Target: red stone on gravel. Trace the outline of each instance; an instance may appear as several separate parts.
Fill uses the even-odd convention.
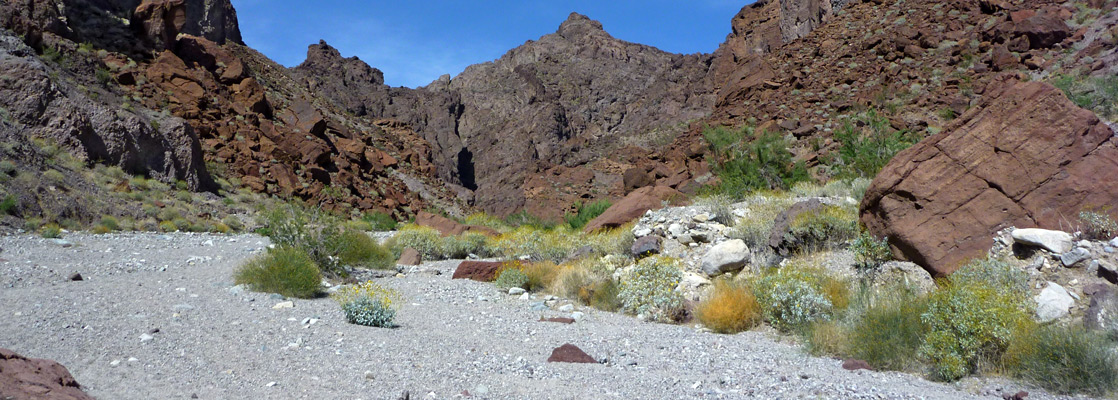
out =
[[[583,363],[597,363],[599,362],[576,346],[568,343],[554,349],[547,361],[552,362]]]
[[[567,324],[571,324],[576,321],[572,318],[562,317],[542,318],[541,316],[540,322],[554,322]]]
[[[847,359],[843,362],[842,366],[845,370],[849,370],[851,371],[863,369],[868,370],[872,370],[872,368],[867,362],[863,360],[853,359]]]
[[[82,391],[80,386],[66,368],[60,364],[51,360],[27,358],[6,349],[0,348],[0,398],[8,399],[89,400],[94,399]]]
[[[491,282],[495,280],[499,271],[504,263],[500,262],[468,261],[464,261],[459,264],[451,279],[470,279],[485,282]]]

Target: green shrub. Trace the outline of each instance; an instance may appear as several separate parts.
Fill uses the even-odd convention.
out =
[[[645,315],[649,320],[658,321],[671,321],[677,316],[683,305],[683,300],[681,296],[675,289],[680,282],[683,276],[678,259],[662,256],[652,256],[640,260],[627,274],[623,275],[620,286],[619,295],[623,310],[633,315]]]
[[[17,172],[17,167],[12,161],[8,160],[0,161],[0,173],[11,176],[15,176]]]
[[[174,232],[178,230],[177,226],[171,221],[166,220],[158,222],[158,226],[161,232]]]
[[[867,231],[861,231],[851,244],[850,249],[854,256],[856,268],[864,271],[876,269],[882,264],[893,259],[892,253],[888,243],[887,238],[877,239]]]
[[[240,220],[240,219],[232,215],[229,215],[222,219],[222,223],[229,227],[233,231],[240,231],[244,229],[244,226]]]
[[[106,215],[101,217],[99,224],[105,227],[111,231],[115,231],[120,230],[120,223],[115,217]]]
[[[6,194],[0,202],[0,213],[5,214],[11,215],[15,212],[18,201],[16,197],[11,194]]]
[[[975,259],[964,265],[950,276],[950,281],[955,284],[970,285],[986,285],[1008,296],[1017,296],[1023,303],[1026,299],[1029,291],[1028,276],[1024,269],[1014,266],[1009,260],[993,257],[982,259]]]
[[[903,288],[888,288],[886,298],[869,307],[853,325],[850,334],[850,355],[865,361],[877,370],[897,370],[904,371],[917,369],[919,363],[919,350],[928,331],[928,327],[921,318],[927,308],[926,299],[916,295]]]
[[[321,272],[309,255],[303,249],[291,247],[281,247],[269,251],[265,254],[256,257],[240,267],[235,274],[235,283],[248,285],[252,290],[275,293],[290,297],[311,298],[319,293],[321,282]]]
[[[711,296],[701,302],[695,310],[695,315],[702,324],[715,332],[732,334],[750,329],[761,321],[762,316],[760,306],[755,296],[749,288],[731,284],[723,280],[716,281]]]
[[[1068,75],[1057,74],[1049,81],[1055,86],[1063,91],[1068,98],[1080,107],[1092,110],[1100,116],[1110,119],[1118,116],[1118,76],[1101,76],[1097,77]]]
[[[1084,211],[1079,213],[1078,217],[1081,225],[1080,229],[1085,239],[1094,240],[1106,241],[1118,236],[1118,224],[1108,214],[1088,211]]]
[[[322,272],[334,276],[343,277],[347,275],[342,263],[339,262],[339,253],[345,249],[346,242],[341,240],[343,232],[337,219],[318,209],[306,211],[290,206],[280,207],[266,213],[266,227],[265,232],[277,247],[288,247],[300,249],[309,255]]]
[[[421,256],[425,260],[439,260],[443,258],[442,252],[443,248],[441,235],[436,229],[428,227],[416,225],[404,225],[396,234],[390,242],[394,254],[400,254],[404,248],[414,248]]]
[[[366,233],[360,231],[346,230],[338,235],[333,244],[338,260],[341,264],[346,265],[379,269],[389,269],[395,267],[395,259],[389,251]]]
[[[348,322],[359,325],[375,327],[392,327],[398,305],[402,304],[403,300],[399,293],[393,289],[381,287],[372,281],[367,281],[361,284],[343,287],[334,293],[331,297],[340,304]]]
[[[740,218],[728,236],[735,239],[742,239],[750,249],[756,251],[765,251],[769,248],[768,243],[776,217],[794,203],[793,199],[787,196],[773,193],[773,195],[757,194],[748,199],[749,204],[745,218]]]
[[[521,269],[514,267],[510,268],[506,268],[501,271],[494,282],[495,286],[499,288],[506,289],[517,287],[527,289],[529,282],[529,277]]]
[[[580,241],[572,245],[572,250],[577,246],[581,246],[585,243],[592,247],[597,254],[606,255],[620,255],[625,257],[629,256],[630,250],[635,240],[632,230],[634,222],[614,229],[598,230],[586,236]]]
[[[612,204],[609,200],[599,200],[588,204],[576,203],[575,207],[577,211],[573,214],[565,214],[564,219],[571,228],[576,230],[581,229],[589,222],[606,211]]]
[[[48,223],[40,228],[40,233],[41,237],[51,239],[57,238],[61,238],[61,227],[56,223]]]
[[[60,185],[65,182],[65,177],[63,173],[57,170],[53,169],[49,169],[43,173],[43,178],[49,183],[53,185]]]
[[[906,131],[897,131],[891,127],[888,118],[871,111],[857,118],[865,123],[865,129],[858,129],[855,123],[849,120],[845,121],[841,128],[835,131],[834,136],[835,140],[839,142],[839,157],[843,163],[835,169],[839,177],[852,178],[862,177],[871,178],[892,159],[895,154],[913,145],[919,141],[919,137]]]
[[[102,68],[98,68],[95,72],[95,77],[97,81],[103,85],[108,83],[112,80],[112,76],[110,72],[106,69]]]
[[[505,224],[512,227],[523,227],[525,226],[541,230],[548,230],[553,228],[557,225],[555,222],[542,219],[527,212],[527,210],[522,210],[516,213],[508,215],[505,219]]]
[[[369,223],[374,231],[388,231],[395,230],[397,226],[397,221],[390,215],[386,213],[377,211],[379,212],[366,213],[362,216],[362,220]]]
[[[606,277],[595,282],[589,287],[588,304],[592,307],[604,311],[615,312],[621,309],[623,305],[620,295],[620,286],[610,277]]]
[[[1013,329],[1019,324],[1029,320],[1029,316],[1021,297],[999,291],[987,284],[976,282],[958,283],[952,282],[930,296],[927,310],[920,317],[928,327],[928,332],[918,353],[932,364],[932,378],[946,381],[953,381],[997,361],[1009,345]]]
[[[572,250],[584,244],[579,233],[570,231],[566,228],[560,227],[551,230],[543,229],[529,225],[524,225],[503,234],[491,242],[494,253],[512,259],[527,256],[534,260],[544,260],[558,263],[562,261],[570,254]]]
[[[719,179],[718,192],[735,198],[747,192],[766,189],[788,189],[797,182],[811,179],[803,162],[795,162],[788,148],[789,141],[776,132],[766,132],[756,133],[752,127],[745,126],[736,131],[724,127],[708,128],[702,132],[715,157],[712,169]]]
[[[792,245],[793,250],[812,251],[839,248],[849,240],[855,238],[858,232],[857,211],[856,207],[846,206],[826,205],[817,211],[801,213],[794,218],[784,239]]]
[[[445,237],[441,239],[440,250],[442,258],[451,259],[462,259],[467,257],[468,255],[473,254],[485,257],[490,255],[487,245],[488,237],[483,234],[475,232],[466,232],[459,235]]]
[[[764,317],[776,329],[783,332],[802,332],[814,322],[829,320],[834,313],[846,307],[849,302],[849,291],[846,287],[846,283],[828,275],[819,269],[790,263],[787,266],[767,271],[760,276],[752,279],[753,292],[761,306]]]
[[[1107,339],[1102,335],[1079,328],[1072,328],[1055,325],[1050,325],[1033,329],[1029,329],[1015,336],[1004,358],[1008,368],[1015,376],[1057,393],[1070,395],[1080,393],[1095,396],[1105,396],[1118,388],[1118,362]]]

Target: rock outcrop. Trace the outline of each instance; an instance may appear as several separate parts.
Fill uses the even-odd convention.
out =
[[[1100,209],[1118,199],[1118,182],[1109,177],[1118,176],[1118,142],[1112,130],[1089,111],[1078,108],[1056,88],[1042,82],[1020,82],[1008,74],[989,86],[983,102],[964,114],[945,131],[929,138],[898,154],[873,181],[861,204],[861,220],[874,235],[888,237],[895,256],[913,261],[939,276],[950,274],[965,260],[980,256],[991,246],[990,237],[1007,226],[1059,229],[1082,210]]]
[[[662,186],[649,186],[634,191],[618,202],[614,204],[599,216],[588,222],[584,228],[584,232],[592,232],[604,228],[615,228],[637,219],[647,211],[653,209],[658,209],[669,203],[678,203],[686,198],[683,194],[671,188]]]
[[[75,400],[92,400],[93,398],[82,391],[80,386],[66,368],[57,362],[49,360],[28,358],[15,353],[11,350],[0,348],[0,398],[9,399]]]

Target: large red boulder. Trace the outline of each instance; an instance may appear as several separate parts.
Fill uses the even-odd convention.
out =
[[[615,228],[623,225],[638,218],[650,209],[658,209],[663,207],[665,202],[676,203],[686,199],[686,195],[676,190],[666,186],[647,186],[642,188],[635,190],[613,205],[600,215],[592,220],[585,226],[584,231],[589,232],[605,228]]]
[[[94,398],[81,391],[80,386],[66,368],[58,363],[50,360],[27,358],[6,349],[0,348],[0,399],[28,399],[91,400]]]
[[[469,261],[462,261],[456,269],[452,276],[452,279],[469,279],[484,282],[491,282],[496,280],[498,273],[505,267],[505,263],[501,262]]]
[[[1077,107],[1058,89],[1043,82],[1021,82],[1011,75],[998,76],[987,88],[985,99],[941,132],[898,154],[874,179],[861,204],[860,219],[874,235],[887,236],[895,256],[919,264],[938,277],[950,274],[968,259],[982,256],[992,245],[992,236],[1004,227],[1067,229],[1081,210],[1104,210],[1118,218],[1118,209],[1111,208],[1118,200],[1118,143],[1111,130],[1091,112]]]

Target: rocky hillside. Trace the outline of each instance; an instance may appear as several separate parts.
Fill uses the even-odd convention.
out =
[[[573,12],[555,33],[517,47],[493,62],[471,66],[451,80],[448,75],[417,90],[386,87],[381,72],[354,58],[342,59],[338,51],[323,42],[309,47],[307,60],[293,70],[312,91],[332,100],[355,115],[395,119],[410,124],[432,145],[433,159],[440,178],[454,185],[480,209],[504,215],[524,208],[539,215],[556,218],[574,200],[622,195],[622,174],[636,156],[604,157],[628,147],[622,154],[641,155],[658,143],[663,145],[687,128],[687,122],[705,117],[713,104],[712,82],[707,75],[712,56],[669,54],[648,46],[621,41],[607,34],[600,23]]]

